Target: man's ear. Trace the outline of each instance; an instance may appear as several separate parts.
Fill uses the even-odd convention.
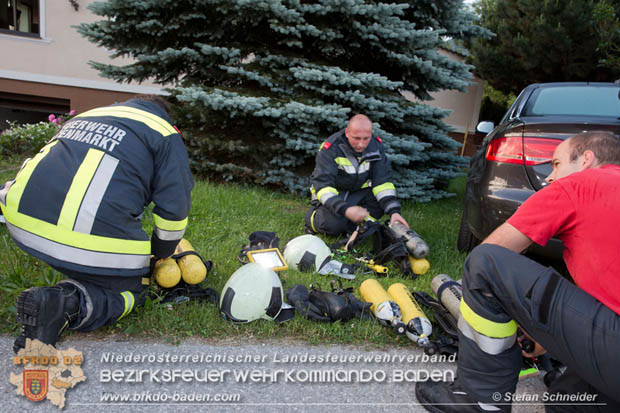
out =
[[[582,155],[583,159],[582,164],[583,170],[596,167],[598,163],[598,161],[595,154],[590,150],[586,150]]]

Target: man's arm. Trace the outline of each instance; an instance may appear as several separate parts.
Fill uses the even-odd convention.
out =
[[[509,223],[505,222],[489,235],[481,244],[493,244],[498,245],[516,252],[521,253],[532,244],[532,240]]]

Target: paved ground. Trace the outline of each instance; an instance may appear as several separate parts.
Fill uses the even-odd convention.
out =
[[[346,412],[358,411],[421,412],[425,411],[417,402],[414,392],[415,380],[424,380],[430,375],[452,377],[455,366],[452,362],[423,359],[424,354],[420,348],[371,350],[339,346],[309,346],[297,343],[234,343],[204,344],[196,340],[184,342],[178,346],[111,339],[99,341],[72,337],[59,343],[58,348],[62,350],[73,348],[84,353],[82,368],[88,380],[67,391],[64,412],[98,412],[123,411],[142,412],[167,411],[197,412],[206,411],[244,411],[279,412],[283,411]],[[10,373],[21,374],[22,368],[13,366],[12,337],[0,337],[5,356],[0,373],[0,401],[3,411],[58,411],[49,401],[33,402],[15,394],[16,387],[9,382]],[[527,397],[541,395],[545,388],[539,376],[520,381],[518,394]],[[513,406],[515,412],[544,412],[542,404],[520,403]],[[203,401],[207,397],[219,397],[220,402]]]

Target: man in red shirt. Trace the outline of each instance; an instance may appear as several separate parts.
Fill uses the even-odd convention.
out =
[[[547,411],[620,411],[620,261],[620,140],[610,132],[590,132],[576,135],[556,147],[552,163],[553,171],[546,180],[551,184],[530,197],[508,221],[499,227],[470,254],[465,263],[459,332],[458,378],[453,383],[435,382],[416,383],[417,399],[431,412],[510,411],[521,365],[522,352],[517,339],[517,325],[536,343],[534,351],[523,355],[534,357],[547,351],[568,367],[563,375],[553,382],[548,393],[539,400],[547,402]],[[560,238],[565,245],[564,258],[576,286],[554,271],[520,255],[533,241],[543,246],[553,236]]]

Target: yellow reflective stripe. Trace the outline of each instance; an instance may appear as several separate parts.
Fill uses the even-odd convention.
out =
[[[17,214],[18,207],[23,193],[32,173],[40,161],[48,154],[50,150],[58,141],[54,140],[53,142],[47,145],[35,156],[24,164],[22,168],[17,175],[15,181],[7,195],[6,202],[6,208],[9,213],[4,215],[11,217],[13,213]]]
[[[314,232],[318,232],[314,224],[314,218],[317,211],[316,208],[312,213],[310,218],[311,228],[312,228]]]
[[[80,207],[85,194],[101,160],[105,153],[102,151],[90,148],[76,173],[64,201],[58,220],[57,226],[72,230]]]
[[[353,165],[349,159],[345,157],[336,157],[334,160],[336,164],[344,166],[353,166]]]
[[[75,232],[69,229],[61,228],[57,226],[41,220],[19,213],[13,210],[7,217],[9,221],[19,228],[58,243],[92,251],[126,254],[140,254],[138,255],[150,254],[150,241],[132,240],[119,239]]]
[[[504,323],[498,323],[484,318],[473,311],[467,304],[463,298],[460,304],[460,311],[463,318],[474,330],[488,337],[495,338],[506,338],[515,334],[517,329],[517,324],[514,320]]]
[[[385,190],[392,189],[390,190],[395,190],[395,186],[390,182],[387,182],[383,184],[377,186],[372,189],[374,195],[377,196],[377,194]]]
[[[102,116],[107,116],[130,119],[143,123],[150,128],[165,136],[163,137],[178,133],[171,124],[162,118],[146,111],[126,106],[114,106],[112,107],[107,107],[94,109],[76,116],[75,118]]]
[[[153,213],[154,220],[155,226],[163,230],[170,231],[177,231],[185,229],[187,225],[188,217],[180,221],[175,221],[167,220]]]
[[[361,189],[363,189],[369,187],[371,185],[371,181],[369,180],[368,180],[362,185]]]
[[[122,319],[124,317],[131,312],[135,304],[135,300],[133,294],[129,291],[125,291],[120,293],[124,300],[124,310],[120,317],[116,320],[118,321]]]
[[[323,188],[317,192],[317,196],[319,199],[324,195],[328,193],[332,193],[336,195],[338,195],[339,192],[333,187],[325,187]]]
[[[58,243],[94,251],[129,254],[150,254],[150,241],[127,240],[111,238],[75,232],[18,212],[19,203],[25,187],[38,163],[48,154],[50,149],[59,141],[55,141],[47,145],[32,159],[25,163],[16,180],[8,192],[4,214],[9,222],[21,229]]]

